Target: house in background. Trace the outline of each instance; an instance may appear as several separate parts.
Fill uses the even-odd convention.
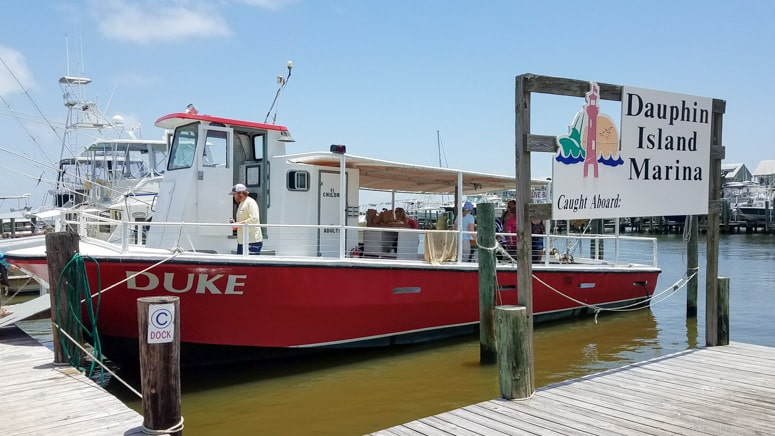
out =
[[[722,185],[733,182],[743,182],[752,180],[753,176],[744,164],[741,163],[725,164],[722,163],[721,167],[721,171],[723,179]]]
[[[758,165],[755,170],[753,174],[759,184],[767,187],[775,188],[775,160],[762,160]]]

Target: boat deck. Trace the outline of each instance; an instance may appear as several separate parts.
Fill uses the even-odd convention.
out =
[[[652,435],[691,434],[714,435],[775,434],[775,348],[738,343],[725,346],[693,349],[593,375],[556,384],[537,390],[532,398],[525,400],[510,400],[497,399],[468,406],[373,433],[380,436],[491,435],[555,434],[572,435],[592,434],[601,435]]]
[[[0,434],[9,435],[36,434],[78,435],[142,435],[143,417],[107,392],[77,370],[69,366],[53,366],[54,353],[15,327],[0,328],[0,396],[3,400],[2,413],[3,418],[0,422]]]

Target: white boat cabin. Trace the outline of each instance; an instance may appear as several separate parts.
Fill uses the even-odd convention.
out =
[[[286,127],[226,119],[197,114],[179,113],[160,118],[155,125],[168,129],[174,129],[166,171],[160,189],[153,220],[157,222],[200,223],[218,223],[222,225],[206,226],[199,225],[185,230],[174,226],[151,226],[148,232],[146,246],[154,248],[169,248],[183,245],[195,247],[198,252],[232,253],[236,248],[236,237],[230,225],[226,225],[236,212],[237,204],[229,193],[235,183],[244,183],[259,204],[261,223],[271,225],[263,228],[265,254],[301,256],[332,256],[339,253],[339,228],[342,224],[342,199],[347,210],[345,226],[358,226],[358,170],[346,170],[347,180],[343,198],[338,168],[296,163],[286,153],[285,144],[293,141]],[[357,245],[357,230],[347,231],[347,246]],[[272,227],[271,224],[306,225],[311,227]],[[321,225],[331,225],[331,228],[315,228]]]

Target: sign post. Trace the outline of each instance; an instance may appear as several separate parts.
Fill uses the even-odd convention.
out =
[[[143,427],[154,432],[161,431],[175,435],[182,435],[183,423],[181,412],[180,366],[180,330],[179,297],[163,296],[137,298],[137,305],[142,396],[144,422]]]

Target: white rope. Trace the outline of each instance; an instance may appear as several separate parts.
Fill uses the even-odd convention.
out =
[[[16,289],[12,295],[4,301],[1,303],[8,306],[10,303],[32,280],[32,277],[28,277],[24,283]],[[10,290],[10,286],[5,287],[5,296],[8,297],[8,293],[7,292],[9,288]]]
[[[143,425],[141,431],[145,434],[158,435],[169,434],[179,432],[184,429],[184,419],[181,415],[180,421],[168,429],[159,430],[149,429]],[[92,360],[108,372],[114,378],[120,382],[141,399],[143,399],[142,394],[135,389],[127,382],[106,366],[100,360]],[[87,350],[56,323],[52,321],[52,324],[56,327],[58,332],[62,334],[85,353],[90,356],[90,352]],[[55,364],[55,366],[65,366],[68,364]]]
[[[142,394],[135,389],[106,366],[102,362],[98,360],[92,360],[99,365],[108,372],[116,379],[127,387],[131,391],[135,394],[142,399]],[[56,327],[58,332],[62,334],[69,340],[84,352],[88,355],[92,354],[87,350],[79,343],[74,339],[63,329],[59,325],[52,321],[52,324]]]
[[[119,285],[124,283],[131,279],[135,278],[139,275],[148,271],[168,261],[179,255],[183,251],[175,249],[173,254],[152,265],[141,271],[129,276],[122,280],[111,285],[106,288],[101,290],[96,293],[90,295],[92,299],[99,294],[103,294]],[[81,303],[85,302],[85,298],[81,300]]]
[[[648,306],[644,303],[656,304],[666,300],[683,287],[693,278],[698,274],[699,268],[691,268],[694,270],[690,276],[685,275],[672,285],[659,292],[653,294],[644,300],[627,305],[614,308],[606,308],[582,302],[558,290],[542,280],[534,274],[532,275],[533,279],[542,284],[552,291],[582,306],[595,310],[595,323],[597,323],[597,316],[601,311],[620,312],[626,312],[646,309]],[[516,261],[503,247],[496,243],[495,247],[483,247],[477,242],[477,247],[491,253],[498,252],[502,253],[508,258],[510,263],[516,263]],[[496,289],[498,288],[497,275],[496,271]],[[669,295],[663,296],[669,292]]]
[[[149,429],[143,425],[141,429],[142,433],[146,434],[155,435],[160,435],[176,433],[182,431],[184,428],[184,419],[181,415],[180,421],[178,423],[167,429],[159,430]]]
[[[616,308],[606,308],[585,303],[567,295],[556,289],[540,279],[534,273],[532,278],[542,284],[552,291],[582,306],[595,310],[595,322],[597,322],[597,316],[601,311],[622,312],[626,312],[645,309],[649,306],[643,303],[658,303],[672,296],[678,290],[684,286],[697,274],[696,270],[691,276],[684,276],[672,285],[661,292],[652,294],[652,296],[640,301],[627,305]],[[660,297],[668,292],[671,293],[664,298],[654,302],[655,298]]]
[[[497,262],[496,252],[501,252],[508,254],[496,240],[494,247],[485,247],[479,244],[479,240],[476,240],[476,246],[481,249],[487,252],[488,255],[492,257],[492,261],[495,266]],[[499,286],[497,270],[496,268],[495,275],[495,288],[496,290],[495,295],[497,300],[496,304],[502,305],[503,303],[501,292],[496,292],[499,290]]]

